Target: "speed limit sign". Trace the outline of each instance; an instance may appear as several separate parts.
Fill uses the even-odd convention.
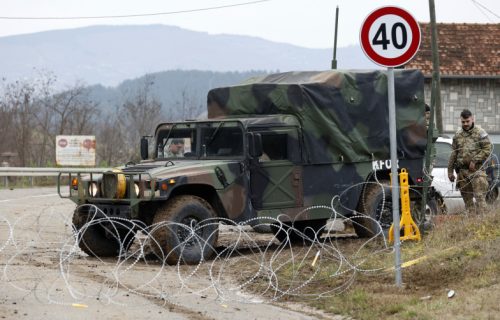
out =
[[[368,57],[374,62],[387,68],[388,113],[389,117],[389,132],[391,163],[397,163],[398,159],[397,154],[397,135],[395,97],[394,74],[394,67],[400,66],[411,60],[418,50],[421,38],[420,29],[418,24],[411,14],[401,8],[390,6],[380,8],[372,12],[365,20],[362,26],[360,34],[360,42],[363,50]],[[399,201],[392,201],[393,221],[393,231],[395,259],[396,283],[400,287],[402,283],[400,247],[400,227],[399,206]],[[392,199],[398,199],[398,179],[391,179],[392,192]],[[398,177],[398,171],[394,164],[391,168],[392,177]]]
[[[385,67],[395,67],[400,66],[411,60],[418,50],[421,39],[421,35],[419,25],[412,15],[406,11],[397,7],[389,6],[380,8],[372,12],[365,20],[362,26],[360,34],[360,43],[365,54],[375,63]]]

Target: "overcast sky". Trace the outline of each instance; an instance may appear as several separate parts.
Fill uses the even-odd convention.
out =
[[[394,5],[406,9],[419,21],[426,22],[430,21],[428,4],[428,0],[407,0],[393,1],[371,0],[264,0],[260,2],[249,0],[91,0],[2,0],[0,15],[0,36],[12,35],[57,29],[63,29],[94,25],[104,25],[162,24],[178,26],[187,29],[207,32],[211,34],[235,34],[255,36],[278,42],[283,42],[311,48],[330,48],[333,42],[335,8],[338,4],[340,10],[338,46],[343,46],[358,43],[359,31],[364,18],[376,8],[387,5]],[[435,0],[437,22],[474,23],[500,23],[500,0]],[[142,17],[106,19],[36,20],[11,20],[4,17],[58,17],[127,15],[184,11],[245,3],[249,3],[245,5],[209,10]]]

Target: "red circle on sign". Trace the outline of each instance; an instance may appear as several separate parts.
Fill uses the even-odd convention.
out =
[[[58,145],[63,148],[67,146],[68,145],[68,141],[65,139],[61,139],[58,141]]]
[[[377,9],[370,14],[368,16],[363,23],[360,34],[360,40],[361,46],[366,55],[374,62],[385,67],[395,67],[400,66],[411,60],[418,50],[420,45],[421,37],[420,28],[417,22],[409,12],[397,7],[390,6]],[[397,57],[391,58],[384,57],[380,55],[372,48],[369,37],[369,32],[371,27],[376,20],[385,15],[396,15],[403,19],[410,27],[412,34],[412,39],[409,47]]]
[[[87,149],[90,149],[92,145],[92,141],[89,139],[85,139],[83,142],[83,147]]]

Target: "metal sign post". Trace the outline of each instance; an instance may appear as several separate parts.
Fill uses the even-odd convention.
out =
[[[402,286],[401,266],[400,239],[399,190],[398,174],[396,110],[395,101],[394,72],[394,67],[400,66],[411,60],[418,50],[421,38],[420,29],[418,24],[411,14],[404,10],[397,7],[390,6],[377,9],[367,16],[362,26],[360,34],[360,41],[362,49],[369,59],[378,64],[387,68],[389,130],[390,138],[390,150],[392,182],[391,186],[393,221],[396,280],[396,286]]]
[[[394,69],[390,66],[387,70],[388,88],[389,129],[390,133],[390,150],[392,183],[391,187],[393,218],[393,224],[395,256],[396,283],[397,287],[402,285],[401,263],[400,244],[400,231],[399,224],[400,226],[399,203],[399,184],[397,163],[398,163],[397,155],[396,124],[395,97],[394,86]]]

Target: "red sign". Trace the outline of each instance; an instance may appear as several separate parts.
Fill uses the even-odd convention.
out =
[[[67,146],[68,145],[68,141],[65,139],[61,139],[58,141],[58,145],[63,148]]]
[[[378,64],[385,67],[396,67],[404,64],[411,60],[418,50],[421,39],[420,27],[412,15],[406,11],[397,7],[390,6],[377,9],[367,16],[362,26],[360,34],[360,41],[362,49],[369,59]]]

